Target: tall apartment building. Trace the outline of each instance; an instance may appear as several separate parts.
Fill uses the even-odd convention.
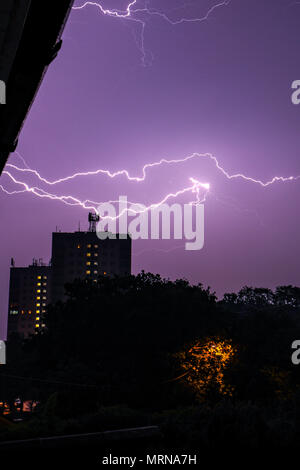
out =
[[[65,284],[71,282],[77,278],[87,278],[97,282],[98,275],[125,275],[131,273],[131,238],[121,238],[117,233],[115,239],[110,239],[100,240],[94,231],[82,232],[78,232],[71,233],[53,233],[52,242],[52,301],[65,300]]]
[[[46,307],[50,300],[51,276],[51,267],[43,264],[41,260],[34,260],[32,264],[27,267],[15,267],[13,260],[10,270],[9,310],[8,311],[8,336],[12,333],[17,333],[25,338],[39,330],[45,326],[43,316],[46,310]]]
[[[29,267],[11,267],[10,276],[9,308],[8,315],[8,337],[15,331],[25,338],[46,326],[43,317],[46,311],[47,304],[66,300],[65,291],[65,285],[77,279],[89,279],[96,282],[99,275],[126,275],[131,273],[131,238],[115,234],[114,238],[98,239],[95,229],[98,216],[89,213],[89,232],[78,231],[73,233],[56,232],[52,234],[52,256],[51,265],[47,266],[35,259]]]

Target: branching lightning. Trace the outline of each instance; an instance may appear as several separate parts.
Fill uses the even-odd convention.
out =
[[[145,181],[146,177],[147,169],[157,167],[164,164],[168,165],[175,164],[184,163],[194,159],[208,159],[212,161],[217,169],[229,180],[236,179],[241,179],[245,181],[257,184],[263,187],[267,187],[277,182],[281,182],[294,181],[299,179],[300,175],[284,177],[285,176],[274,176],[272,179],[265,181],[248,176],[242,173],[237,173],[231,174],[226,170],[221,165],[216,157],[209,153],[194,153],[181,159],[169,159],[163,158],[156,162],[148,163],[144,165],[140,176],[131,176],[127,169],[122,169],[115,172],[105,169],[100,169],[83,172],[77,172],[71,175],[51,181],[41,176],[39,172],[26,166],[25,168],[21,168],[16,165],[8,163],[6,166],[24,173],[32,173],[42,182],[49,185],[55,185],[72,180],[78,177],[93,176],[101,174],[105,175],[112,179],[119,176],[125,176],[130,181],[141,182]],[[7,171],[2,172],[7,174]]]
[[[119,18],[126,18],[131,17],[132,12],[131,9],[134,5],[136,5],[138,0],[133,0],[127,5],[126,10],[122,12],[122,11],[115,9],[109,10],[111,9],[106,9],[99,3],[90,1],[86,1],[85,3],[80,6],[73,7],[72,9],[75,10],[81,10],[87,7],[88,6],[93,6],[97,7],[100,11],[102,14],[107,15]]]
[[[124,176],[130,182],[142,183],[146,180],[147,172],[150,168],[159,167],[163,165],[175,165],[185,163],[194,159],[208,159],[213,162],[218,171],[229,180],[239,179],[266,188],[278,182],[289,182],[298,180],[300,176],[275,176],[266,182],[246,175],[242,173],[237,173],[231,174],[222,167],[216,157],[209,153],[202,154],[198,153],[194,153],[184,158],[176,159],[167,159],[163,158],[159,161],[145,164],[142,169],[140,176],[133,176],[125,169],[119,170],[115,172],[105,169],[99,169],[92,171],[78,172],[68,176],[54,180],[50,180],[44,177],[36,170],[29,167],[21,155],[17,154],[22,160],[25,166],[21,167],[14,164],[8,163],[3,172],[14,184],[23,186],[22,190],[9,191],[0,184],[0,189],[8,195],[18,194],[28,192],[40,198],[46,198],[59,201],[70,206],[79,206],[84,209],[97,211],[97,208],[103,203],[90,200],[82,200],[72,195],[58,195],[47,191],[37,186],[31,186],[22,180],[16,178],[12,173],[13,170],[22,174],[30,174],[35,176],[41,182],[49,186],[53,186],[62,184],[80,177],[88,177],[100,175],[104,175],[112,179]],[[210,190],[210,184],[201,182],[196,177],[190,177],[190,185],[174,192],[168,193],[162,200],[157,203],[147,206],[145,210],[136,211],[137,214],[155,208],[171,199],[177,198],[182,195],[187,193],[191,193],[195,195],[195,199],[189,203],[194,205],[205,202]],[[124,211],[117,215],[117,218],[121,217]],[[114,203],[118,201],[107,201]]]
[[[181,24],[185,22],[202,22],[208,20],[209,16],[217,9],[221,7],[227,6],[230,4],[231,0],[222,1],[212,6],[207,12],[204,16],[193,18],[188,18],[184,17],[174,21],[169,18],[167,14],[151,9],[147,6],[148,2],[144,2],[144,8],[132,8],[138,5],[138,0],[132,0],[128,5],[124,11],[116,9],[105,9],[99,2],[85,1],[82,5],[71,8],[74,10],[81,10],[89,6],[97,7],[102,14],[121,19],[130,19],[139,22],[143,23],[142,20],[135,18],[133,14],[140,13],[144,13],[151,16],[158,16],[166,21],[172,25],[176,25]]]
[[[172,25],[178,25],[184,23],[189,23],[202,22],[208,20],[211,14],[217,9],[221,7],[227,6],[230,4],[231,0],[227,0],[227,1],[220,2],[212,6],[207,12],[204,16],[193,18],[188,18],[184,17],[177,20],[171,20],[168,16],[168,15],[162,12],[155,10],[147,8],[136,9],[133,11],[134,13],[139,12],[143,12],[151,16],[157,16],[163,19]]]
[[[137,44],[141,52],[142,58],[142,64],[145,66],[151,64],[151,60],[147,60],[147,54],[145,48],[145,31],[147,20],[152,17],[157,17],[162,19],[173,26],[185,23],[194,23],[207,21],[214,11],[222,7],[228,6],[230,4],[231,0],[222,1],[212,6],[203,16],[197,17],[183,17],[173,21],[166,13],[153,9],[149,7],[149,0],[143,0],[143,6],[139,6],[142,1],[136,0],[132,0],[127,6],[125,10],[113,9],[104,8],[100,2],[86,1],[81,5],[72,7],[73,10],[82,10],[88,7],[96,7],[100,13],[104,15],[119,19],[131,21],[139,24],[141,28],[140,40]]]
[[[138,176],[130,174],[128,170],[122,169],[114,172],[102,168],[90,171],[77,172],[58,179],[50,180],[43,176],[36,170],[29,167],[21,155],[15,153],[23,162],[23,167],[11,163],[7,164],[3,173],[14,184],[23,188],[12,191],[8,190],[1,183],[0,188],[7,195],[15,195],[28,192],[40,198],[45,198],[59,201],[69,206],[79,206],[84,209],[96,211],[101,202],[80,199],[72,195],[58,195],[36,186],[32,186],[15,176],[13,172],[24,175],[34,175],[43,185],[54,186],[62,184],[80,177],[89,177],[101,175],[111,178],[124,177],[130,182],[141,183],[145,181],[149,170],[156,167],[181,164],[192,160],[205,159],[210,160],[218,171],[228,180],[240,180],[258,185],[264,188],[268,187],[278,182],[289,182],[298,180],[300,176],[274,176],[271,180],[264,181],[239,173],[230,174],[219,162],[215,156],[209,153],[202,154],[196,153],[180,159],[169,159],[163,158],[157,162],[147,163],[143,166],[141,172]],[[131,0],[123,10],[104,8],[101,2],[87,1],[78,6],[74,6],[72,10],[82,10],[88,7],[97,8],[100,13],[111,17],[135,22],[141,24],[141,34],[140,45],[143,63],[145,64],[146,56],[144,45],[144,34],[147,20],[151,17],[159,17],[173,26],[185,23],[203,22],[209,19],[213,12],[222,7],[228,6],[232,0],[222,1],[212,6],[204,16],[193,18],[182,17],[174,21],[166,13],[150,8],[148,0]],[[210,190],[210,184],[201,182],[195,177],[191,177],[188,186],[173,192],[168,193],[160,202],[147,206],[146,211],[157,207],[170,199],[175,198],[187,193],[191,193],[196,197],[189,204],[198,204],[204,202]],[[121,213],[116,217],[121,217]]]
[[[50,193],[36,186],[31,186],[13,176],[10,171],[4,170],[3,174],[8,176],[13,183],[23,186],[23,190],[8,191],[0,184],[0,189],[8,195],[12,195],[27,192],[31,193],[40,198],[46,198],[63,202],[65,204],[71,206],[79,206],[84,209],[97,211],[97,209],[101,203],[89,200],[82,201],[79,199],[71,195],[64,195],[60,196],[55,194]],[[116,218],[121,217],[126,212],[142,213],[158,207],[170,199],[175,198],[190,192],[196,194],[196,200],[191,202],[191,204],[198,204],[204,202],[211,185],[207,183],[201,183],[196,179],[191,177],[190,180],[192,184],[182,189],[167,194],[162,200],[157,203],[152,204],[143,209],[139,210],[125,209],[118,214]],[[6,165],[21,171],[29,171],[40,176],[38,171],[27,168],[23,168],[23,169],[11,164]],[[48,181],[44,178],[40,177],[41,181]],[[115,204],[118,201],[107,201]],[[120,172],[118,173],[111,177],[117,176]],[[200,197],[202,193],[204,196]]]

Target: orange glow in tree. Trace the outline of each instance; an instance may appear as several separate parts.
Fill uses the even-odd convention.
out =
[[[232,344],[231,340],[216,338],[205,338],[207,339],[197,341],[194,345],[187,350],[178,353],[174,356],[179,360],[181,369],[183,370],[183,374],[179,377],[186,381],[187,384],[193,388],[199,400],[203,400],[210,390],[214,390],[223,395],[231,396],[234,389],[231,385],[225,383],[224,377],[224,373],[236,354],[236,349]]]

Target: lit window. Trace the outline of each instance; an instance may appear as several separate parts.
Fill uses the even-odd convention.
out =
[[[104,272],[104,275],[108,274],[106,273],[108,272]]]
[[[24,314],[24,310],[23,311],[22,309],[21,314]]]
[[[37,296],[36,299],[39,300],[40,300],[40,296]]]
[[[40,317],[36,317],[36,321],[39,321],[40,319]]]
[[[39,307],[40,307],[40,303],[37,303],[36,306]]]
[[[45,313],[46,311],[47,310],[42,310],[42,313]]]
[[[41,286],[41,283],[37,283],[37,286]]]
[[[38,324],[34,325],[37,327],[35,328],[39,328],[40,325]]]
[[[88,271],[87,269],[86,274],[90,274],[91,273],[89,269]]]
[[[40,293],[42,291],[39,289],[38,288],[37,293]]]
[[[87,248],[91,248],[91,244],[89,244],[88,243]]]
[[[98,247],[98,245],[93,245],[95,246],[93,247],[97,249]]]
[[[92,262],[86,262],[86,264],[88,267],[91,263]]]
[[[95,269],[94,274],[97,274],[99,272],[96,270]]]
[[[44,299],[42,300],[46,300],[46,296],[41,297]]]
[[[46,293],[47,292],[44,288],[43,291],[43,293]]]
[[[94,262],[94,265],[98,265],[98,262]]]
[[[77,247],[79,250],[81,248],[80,244],[78,244]]]
[[[41,276],[37,276],[37,279],[41,279]]]
[[[98,255],[98,253],[94,253],[94,256],[97,257]]]
[[[90,257],[91,255],[91,253],[89,251],[87,254],[87,257]]]
[[[48,284],[45,282],[44,281],[43,286],[46,286]]]
[[[28,314],[31,314],[33,312],[30,310],[29,309]]]
[[[46,305],[46,303],[42,303],[42,306],[45,307]]]
[[[43,276],[43,279],[47,279],[47,276]]]
[[[36,310],[36,313],[39,314],[40,312],[40,310]],[[30,312],[31,314],[31,311]]]

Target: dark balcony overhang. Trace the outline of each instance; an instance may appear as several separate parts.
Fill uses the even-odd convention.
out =
[[[62,44],[61,37],[63,30],[73,4],[73,0],[52,0],[48,2],[37,0],[1,0],[0,5],[0,79],[6,83],[6,104],[0,104],[0,175],[10,154],[16,149],[19,135],[26,117],[49,65],[56,56]]]

